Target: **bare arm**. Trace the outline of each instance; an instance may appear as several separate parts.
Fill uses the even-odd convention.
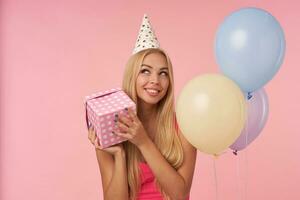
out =
[[[101,175],[104,200],[128,200],[128,184],[127,177],[126,160],[126,156],[122,144],[120,144],[101,150],[98,144],[98,140],[95,133],[93,129],[89,129],[89,139],[95,147],[97,159]]]
[[[99,166],[101,175],[103,191],[104,200],[128,200],[128,184],[127,179],[126,158],[125,154],[123,151],[117,153],[113,156],[108,153],[98,149],[96,149],[96,153]]]
[[[185,200],[189,194],[192,182],[194,171],[196,159],[197,151],[183,136],[179,130],[179,136],[181,140],[183,146],[184,156],[184,160],[182,166],[176,171],[167,161],[162,155],[155,145],[151,140],[139,146],[139,148],[145,159],[152,170],[159,183],[160,183],[165,192],[174,200]],[[171,183],[177,183],[175,184],[169,184]]]

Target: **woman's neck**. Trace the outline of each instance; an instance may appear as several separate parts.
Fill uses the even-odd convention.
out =
[[[143,123],[147,124],[152,121],[156,118],[157,110],[157,106],[155,105],[147,104],[143,103],[139,103],[138,106],[138,112],[137,114],[139,118]]]
[[[140,107],[139,106],[138,115],[141,121],[142,122],[146,124],[147,124],[152,121],[156,118],[156,113],[157,115],[156,109],[144,109]]]

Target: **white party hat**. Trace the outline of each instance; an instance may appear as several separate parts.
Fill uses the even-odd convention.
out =
[[[132,53],[133,54],[134,54],[145,49],[152,48],[158,48],[160,47],[159,43],[150,23],[148,16],[145,14],[144,14],[142,23],[140,29],[138,37],[136,41],[135,47]]]

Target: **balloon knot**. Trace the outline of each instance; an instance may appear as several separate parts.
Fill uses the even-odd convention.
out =
[[[233,153],[235,155],[237,155],[237,150],[234,150]]]
[[[248,100],[249,100],[253,97],[252,96],[251,92],[248,92],[247,99]]]

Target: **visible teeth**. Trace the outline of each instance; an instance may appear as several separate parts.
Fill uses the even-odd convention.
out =
[[[147,91],[153,94],[157,94],[158,92],[158,90],[148,89],[146,89]]]

